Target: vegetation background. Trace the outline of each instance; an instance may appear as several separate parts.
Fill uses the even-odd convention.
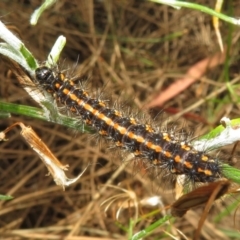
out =
[[[218,125],[222,117],[236,118],[240,116],[238,83],[230,84],[239,74],[239,28],[220,20],[220,30],[225,51],[221,52],[211,16],[201,12],[188,9],[177,10],[169,6],[138,0],[104,0],[100,1],[86,0],[58,1],[42,15],[36,26],[31,26],[29,20],[32,13],[42,2],[37,0],[27,1],[0,1],[0,18],[25,44],[43,65],[58,35],[65,35],[67,43],[61,56],[60,67],[64,69],[74,69],[74,74],[86,76],[91,84],[90,91],[101,89],[105,99],[118,102],[127,102],[123,108],[123,112],[145,112],[145,118],[161,113],[155,120],[160,127],[167,126],[168,131],[173,130],[190,137],[202,135]],[[0,129],[4,129],[18,120],[31,126],[62,163],[71,165],[67,174],[70,177],[76,176],[90,163],[79,182],[63,191],[53,181],[51,177],[46,177],[47,170],[40,160],[23,140],[17,128],[8,135],[9,141],[0,143],[0,193],[12,195],[14,200],[0,202],[0,235],[5,239],[130,239],[136,233],[162,218],[165,213],[164,207],[174,202],[175,188],[151,172],[152,178],[148,178],[149,173],[139,162],[132,160],[124,168],[123,159],[129,157],[121,153],[117,154],[103,141],[99,145],[95,140],[96,136],[74,132],[61,126],[12,114],[11,118],[0,120]],[[216,202],[207,219],[201,234],[202,239],[240,239],[238,222],[239,210],[235,216],[231,206],[236,204],[236,197]],[[189,211],[182,219],[175,219],[151,232],[145,239],[192,239],[203,210],[203,207]],[[34,106],[38,106],[21,87],[13,75],[7,74],[8,66],[2,60],[0,75],[0,98],[8,102]],[[240,16],[240,2],[232,0],[224,2],[222,12],[230,16]],[[198,0],[197,3],[214,9],[215,1]],[[158,198],[156,207],[146,202],[154,196]],[[222,150],[226,157],[230,156],[231,148]],[[238,163],[239,153],[236,149],[235,155]],[[182,85],[185,91],[178,91]],[[170,86],[170,96],[167,90]]]

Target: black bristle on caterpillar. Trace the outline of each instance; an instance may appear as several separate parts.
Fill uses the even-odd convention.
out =
[[[36,69],[35,73],[38,84],[44,89],[53,95],[73,113],[81,117],[83,121],[97,131],[100,135],[109,139],[114,142],[117,147],[124,149],[134,154],[138,158],[146,159],[150,165],[166,173],[166,175],[179,175],[184,174],[191,182],[212,182],[222,177],[221,164],[218,159],[214,158],[202,151],[197,151],[186,141],[177,141],[172,134],[165,132],[156,130],[148,124],[143,124],[139,123],[132,117],[123,116],[122,112],[109,107],[105,102],[90,96],[85,90],[78,87],[73,80],[66,78],[65,74],[61,72],[57,72],[49,67],[44,66]]]

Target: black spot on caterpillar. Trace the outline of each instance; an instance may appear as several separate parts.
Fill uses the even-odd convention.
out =
[[[90,126],[102,136],[115,143],[117,147],[132,153],[138,158],[146,159],[151,166],[159,169],[167,175],[180,175],[184,174],[192,183],[199,182],[212,182],[222,177],[221,163],[218,159],[211,156],[203,151],[197,151],[189,142],[176,140],[173,133],[171,134],[166,131],[160,131],[156,129],[149,124],[142,124],[132,117],[124,116],[123,112],[117,110],[109,106],[106,102],[91,96],[87,91],[77,85],[72,79],[68,79],[63,72],[58,72],[48,67],[45,66],[37,68],[35,72],[37,81],[40,86],[57,98],[57,100],[67,107],[68,110],[82,118],[83,122]]]

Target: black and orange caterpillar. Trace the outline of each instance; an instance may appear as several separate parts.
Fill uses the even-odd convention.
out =
[[[151,166],[159,169],[167,175],[178,175],[185,174],[191,182],[212,182],[222,177],[221,163],[218,159],[211,156],[202,151],[197,151],[189,142],[176,140],[173,134],[170,134],[166,131],[160,131],[155,129],[149,124],[140,124],[135,118],[124,116],[122,112],[108,106],[106,102],[91,96],[82,88],[76,85],[74,81],[67,78],[64,73],[45,66],[36,69],[35,73],[37,82],[41,87],[56,97],[58,101],[65,105],[68,110],[81,117],[83,122],[95,129],[100,135],[114,142],[116,146],[132,153],[138,158],[146,159]]]

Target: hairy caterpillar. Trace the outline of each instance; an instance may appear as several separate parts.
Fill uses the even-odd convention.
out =
[[[36,69],[35,73],[38,84],[47,91],[57,98],[57,100],[67,107],[71,112],[82,118],[83,122],[95,129],[100,135],[115,143],[116,146],[132,153],[138,158],[146,159],[150,165],[169,175],[178,175],[185,174],[190,181],[195,182],[212,182],[222,177],[221,164],[218,159],[211,156],[202,151],[195,150],[192,145],[186,141],[180,141],[175,139],[173,134],[170,134],[166,131],[160,131],[156,129],[149,124],[142,124],[132,117],[125,116],[122,112],[111,107],[104,101],[90,95],[87,91],[80,87],[72,80],[66,77],[64,73],[45,66]]]

